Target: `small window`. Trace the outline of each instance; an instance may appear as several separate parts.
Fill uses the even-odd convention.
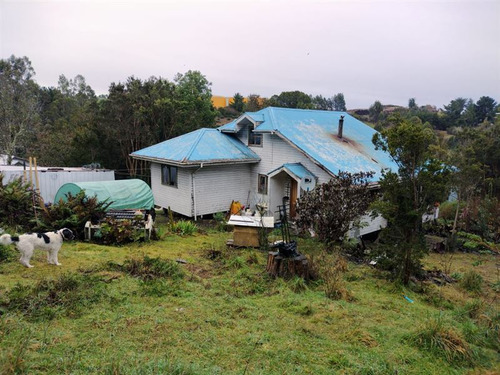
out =
[[[251,146],[262,146],[263,136],[262,134],[254,133],[251,128],[249,128],[248,145]]]
[[[162,184],[165,185],[170,186],[177,187],[177,167],[173,166],[166,165],[162,165]]]
[[[267,195],[268,185],[268,176],[261,174],[259,174],[258,177],[258,193]]]

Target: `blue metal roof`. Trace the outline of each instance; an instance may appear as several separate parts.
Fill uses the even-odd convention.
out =
[[[397,166],[388,154],[381,150],[376,150],[372,142],[372,138],[376,131],[370,127],[345,112],[295,109],[268,107],[257,112],[244,114],[258,122],[253,132],[274,132],[291,143],[334,175],[343,170],[351,173],[372,171],[376,173],[372,180],[377,181],[381,176],[380,172],[384,167],[397,171]],[[337,133],[340,116],[344,116],[343,137],[339,138]],[[219,131],[230,131],[237,128],[238,119],[227,129],[220,127]]]
[[[268,173],[268,176],[271,176],[275,174],[280,171],[285,170],[290,173],[292,174],[300,180],[307,176],[312,176],[310,177],[316,178],[316,176],[312,173],[300,163],[286,163],[279,167]]]
[[[154,161],[163,161],[189,165],[190,164],[228,162],[256,162],[260,160],[259,156],[237,139],[233,137],[223,134],[216,129],[202,128],[175,138],[148,147],[134,152],[131,156],[138,159]]]

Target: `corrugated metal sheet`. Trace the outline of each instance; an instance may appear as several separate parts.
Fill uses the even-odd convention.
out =
[[[386,168],[397,170],[397,167],[388,154],[380,150],[376,150],[372,142],[372,138],[376,131],[365,124],[344,112],[294,109],[268,107],[258,112],[245,114],[256,120],[255,132],[273,132],[282,137],[306,154],[333,174],[343,171],[352,173],[373,171],[377,174],[373,177],[374,182],[379,179],[381,169]],[[340,116],[344,116],[343,137],[339,138],[337,133]],[[236,130],[238,125],[234,124],[229,128],[221,127],[218,129],[223,132]]]
[[[284,170],[290,173],[300,180],[307,176],[309,176],[313,178],[317,177],[312,173],[300,163],[287,163],[283,165],[268,173],[268,176],[271,176],[275,174],[280,171]]]
[[[80,168],[58,168],[38,167],[38,175],[40,187],[40,193],[45,203],[53,203],[56,193],[63,184],[75,182],[102,181],[115,180],[115,175],[113,170],[92,170]],[[0,166],[0,173],[4,174],[4,184],[12,180],[12,179],[22,177],[24,173],[23,167],[5,166]],[[29,170],[25,171],[29,179]],[[35,180],[35,177],[33,177],[33,184]]]
[[[166,160],[164,161],[187,165],[203,163],[234,162],[256,162],[260,160],[259,156],[237,139],[223,134],[216,129],[203,128],[137,151],[130,155],[136,158],[157,161]]]

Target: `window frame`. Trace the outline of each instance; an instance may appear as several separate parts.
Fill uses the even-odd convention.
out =
[[[263,174],[258,174],[258,183],[257,190],[258,194],[268,195],[268,185],[269,179],[267,175]],[[264,187],[262,190],[261,178],[264,178],[265,180]]]
[[[263,147],[263,134],[261,133],[257,133],[253,132],[251,127],[249,127],[248,140],[248,146],[261,147]],[[258,139],[260,140],[260,143],[256,143],[255,140]]]
[[[179,170],[177,166],[162,164],[161,167],[161,184],[165,186],[173,187],[174,188],[178,188],[178,172]],[[174,172],[175,176],[175,179],[172,179],[172,171],[176,171]],[[168,175],[166,177],[165,173],[165,169],[166,170],[168,171]]]

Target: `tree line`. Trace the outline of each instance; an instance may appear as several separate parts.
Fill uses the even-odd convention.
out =
[[[172,81],[159,77],[154,77],[144,80],[131,76],[124,82],[111,82],[107,95],[97,96],[81,74],[70,80],[62,74],[56,87],[42,87],[34,81],[35,72],[28,57],[11,57],[0,62],[0,152],[12,156],[37,155],[40,165],[67,166],[98,165],[123,172],[132,176],[146,172],[144,166],[128,157],[131,152],[202,127],[214,126],[217,113],[211,102],[211,84],[198,70],[177,74]]]

